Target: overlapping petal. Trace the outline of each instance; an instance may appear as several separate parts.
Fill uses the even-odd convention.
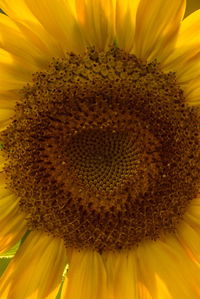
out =
[[[106,0],[108,1],[100,0],[76,0],[76,4],[77,16],[85,40],[88,45],[95,45],[98,50],[103,50],[109,45],[113,43],[114,39],[114,33],[115,11],[115,0]]]
[[[1,226],[0,233],[0,253],[2,253],[6,251],[17,243],[22,237],[26,231],[26,224],[24,214],[19,211],[18,202],[19,201],[16,197],[11,191],[6,188],[5,179],[5,175],[1,170],[0,175],[0,228]],[[0,167],[2,166],[3,162],[2,158],[0,156]]]
[[[193,228],[198,230],[200,227],[200,221],[199,223],[200,215],[200,196],[199,196],[193,200],[187,210],[184,216],[184,220],[193,227]]]
[[[16,254],[14,258],[10,263],[6,271],[0,279],[0,293],[3,298],[11,298],[20,299],[35,298],[39,299],[48,298],[55,298],[60,286],[63,272],[66,262],[66,251],[62,240],[50,237],[43,233],[35,232],[31,232],[28,236],[25,241]]]
[[[199,263],[200,266],[200,240],[199,236],[200,230],[200,226],[199,224],[199,229],[193,227],[188,223],[184,221],[181,225],[177,233],[177,237],[182,245],[185,249],[186,252],[191,259]]]
[[[14,21],[9,17],[5,15],[1,15],[0,22],[0,48],[17,57],[19,60],[24,62],[24,64],[29,64],[39,68],[45,64],[44,60],[46,60],[45,56],[40,49],[33,44],[29,39],[24,36],[18,27],[16,22]]]
[[[195,299],[199,298],[199,286],[200,269],[198,264],[196,264],[189,258],[184,249],[175,237],[171,236],[167,236],[165,240],[161,241],[151,242],[146,242],[143,246],[139,246],[137,250],[141,273],[144,275],[143,278],[144,285],[146,285],[150,292],[152,298],[171,298],[175,299],[184,298],[190,298],[192,294]]]
[[[83,53],[88,45],[95,45],[98,50],[103,50],[116,39],[120,48],[128,52],[136,54],[139,58],[150,61],[157,58],[165,72],[176,71],[178,81],[184,90],[188,101],[193,104],[200,105],[200,11],[195,12],[181,23],[185,7],[185,0],[151,0],[106,0],[56,0],[52,1],[40,0],[0,0],[0,5],[8,15],[0,17],[0,116],[0,131],[6,127],[13,113],[13,107],[19,89],[31,80],[32,73],[45,67],[53,56],[64,57],[66,51],[72,51],[76,53]],[[73,299],[106,299],[153,298],[171,298],[176,299],[192,297],[196,299],[200,298],[200,243],[199,239],[200,229],[200,201],[194,201],[188,210],[178,232],[176,237],[168,236],[164,241],[146,242],[135,251],[116,253],[105,253],[102,257],[99,253],[92,251],[81,251],[73,250],[70,256],[70,267],[62,293],[62,298]],[[54,298],[60,286],[63,270],[66,263],[66,254],[62,240],[54,239],[42,233],[34,232],[30,234],[3,276],[0,285],[0,293],[3,298],[14,298],[18,299],[33,298]],[[26,230],[24,215],[19,211],[18,200],[5,186],[3,171],[4,160],[0,157],[0,225],[1,229],[0,238],[0,252],[5,251],[14,245],[23,235]]]
[[[70,264],[69,271],[67,277],[67,287],[65,287],[62,293],[62,298],[73,299],[80,299],[84,298],[91,299],[108,299],[107,286],[107,277],[105,267],[102,258],[100,254],[94,251],[89,251],[85,250],[79,251],[74,249],[71,256],[70,260]]]
[[[31,10],[27,1],[23,0],[10,1],[4,0],[0,0],[0,5],[2,9],[6,12],[6,14],[16,22],[19,28],[22,33],[26,38],[28,40],[43,51],[43,55],[47,58],[50,58],[54,56],[63,56],[65,51],[69,48],[64,49],[65,45],[65,40],[60,40],[58,39],[60,35],[55,36],[55,31],[52,36],[52,32],[46,29],[47,25],[46,23],[44,27],[43,21],[45,22],[47,15],[45,14],[49,11],[44,12],[44,19],[40,24],[40,18],[37,18]],[[57,26],[59,25],[56,20],[56,15],[51,22],[54,22],[54,25]],[[70,19],[67,19],[67,15],[65,25],[66,27],[66,23],[70,28]],[[55,12],[51,12],[52,15]],[[52,3],[53,1],[49,2]],[[48,8],[51,9],[51,7]]]
[[[70,1],[58,0],[51,1],[39,0],[31,1],[33,0],[26,0],[26,3],[31,12],[40,23],[43,27],[56,41],[59,46],[63,52],[63,56],[66,51],[72,51],[76,53],[80,53],[85,50],[79,26],[77,22],[73,13],[73,10],[70,4]]]
[[[126,250],[121,252],[107,252],[103,253],[104,262],[106,267],[108,279],[108,289],[109,299],[130,299],[130,296],[135,299],[140,299],[139,289],[138,282],[138,272],[137,257],[134,250],[130,250],[128,251]]]
[[[82,48],[79,38],[73,33],[77,25],[74,18],[67,8],[67,4],[62,3],[58,1],[52,1],[52,5],[47,5],[49,10],[49,16],[47,16],[45,8],[45,1],[40,1],[40,9],[34,7],[33,0],[28,6],[28,1],[18,0],[11,2],[1,0],[0,5],[9,16],[1,15],[0,22],[0,70],[1,74],[0,83],[0,99],[4,98],[1,95],[13,90],[14,92],[13,97],[17,91],[28,82],[30,82],[32,77],[32,73],[45,68],[53,57],[63,57],[67,50],[72,51],[75,47],[78,53]],[[67,27],[68,31],[59,24],[56,20],[56,11],[61,14],[63,14],[62,21],[65,22],[65,27]],[[65,39],[57,32],[64,30]],[[49,24],[45,24],[45,20],[49,20]],[[70,16],[73,21],[73,25],[70,21]],[[51,12],[53,20],[49,17]],[[19,7],[21,8],[20,13],[19,13]],[[50,32],[45,28],[48,27]],[[40,15],[44,12],[44,16]],[[61,17],[59,14],[57,18]]]
[[[143,59],[150,60],[157,59],[162,62],[169,54],[172,50],[176,41],[177,36],[181,21],[183,17],[185,9],[186,1],[182,0],[173,1],[169,0],[162,1],[158,0],[141,0],[139,4],[136,16],[135,43],[134,54]]]
[[[0,19],[0,71],[1,75],[0,80],[0,109],[2,106],[2,101],[8,100],[8,102],[12,102],[12,108],[18,97],[17,92],[28,82],[30,82],[32,77],[32,73],[42,68],[46,65],[48,59],[43,52],[26,39],[20,31],[16,23],[8,17],[3,14]],[[4,122],[5,113],[1,114],[0,123]]]
[[[9,108],[4,108],[6,109],[0,108],[0,130],[3,131],[8,125],[11,121],[13,119],[11,119],[14,114],[14,110]]]
[[[200,28],[200,10],[198,10],[183,20],[181,25],[176,44],[173,51],[163,63],[162,66],[164,71],[175,71],[178,81],[182,86],[185,92],[187,102],[192,104],[196,102],[197,104],[198,100],[193,99],[194,95],[198,97],[200,96],[199,90],[200,78]],[[199,103],[200,106],[200,100]]]
[[[116,0],[116,35],[118,46],[128,52],[132,52],[135,42],[135,36],[136,16],[137,10],[140,0],[134,0],[136,1],[128,0]]]

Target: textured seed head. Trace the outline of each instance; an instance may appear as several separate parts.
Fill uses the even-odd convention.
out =
[[[5,168],[9,188],[20,198],[19,206],[27,214],[27,228],[41,230],[64,239],[66,247],[88,248],[100,251],[132,248],[145,239],[157,239],[165,232],[174,232],[191,200],[197,195],[199,182],[200,160],[200,146],[199,142],[200,122],[198,109],[187,106],[183,93],[177,83],[174,73],[163,74],[156,62],[146,63],[114,47],[110,47],[107,52],[97,53],[94,48],[89,48],[84,56],[69,54],[63,59],[54,58],[46,71],[35,73],[31,84],[26,85],[21,92],[21,100],[16,106],[13,122],[2,134],[3,149],[7,162]]]

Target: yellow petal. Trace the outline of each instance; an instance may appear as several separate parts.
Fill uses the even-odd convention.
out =
[[[23,61],[19,58],[12,54],[2,49],[0,49],[0,75],[1,73],[0,82],[0,91],[2,92],[8,90],[15,89],[19,89],[26,84],[26,82],[30,81],[32,76],[33,71],[37,70],[31,65],[26,63],[25,60]]]
[[[200,75],[199,71],[200,63],[200,39],[199,42],[194,44],[190,44],[189,42],[185,45],[175,49],[165,62],[161,66],[164,72],[171,72],[169,71],[176,72],[177,80],[185,94],[187,103],[191,105],[199,105],[199,89]]]
[[[194,228],[198,230],[200,227],[200,196],[192,200],[192,201],[184,216],[184,220]]]
[[[180,68],[180,65],[176,67],[176,76],[179,83],[184,85],[188,84],[191,91],[193,88],[193,84],[195,84],[195,80],[198,79],[200,79],[200,51],[195,55],[186,60],[183,60]],[[175,68],[174,66],[174,70],[175,72]]]
[[[131,52],[133,48],[134,44],[136,19],[136,14],[137,10],[140,0],[134,0],[136,1],[128,0],[116,0],[116,35],[119,48],[123,49],[127,52]]]
[[[5,98],[2,99],[0,94],[0,109],[14,110],[15,102],[16,101],[10,100],[9,100]]]
[[[3,122],[9,120],[14,114],[14,110],[12,109],[6,109],[0,108],[0,122]]]
[[[67,51],[72,51],[76,53],[81,53],[85,49],[82,40],[78,24],[77,23],[70,4],[70,1],[58,0],[51,1],[39,0],[31,1],[33,0],[27,0],[26,3],[31,12],[35,17],[42,25],[47,32],[57,41],[57,43],[62,50],[63,54]]]
[[[178,0],[174,1],[168,0],[141,0],[138,9],[136,17],[135,51],[134,51],[137,56],[143,59],[152,60],[157,58],[160,62],[167,57],[174,46],[181,21],[183,17],[185,9],[186,0]]]
[[[68,277],[66,276],[64,280],[63,287],[62,285],[61,299],[66,299],[66,296],[65,295],[67,290],[68,284]]]
[[[27,80],[31,80],[31,75],[32,71],[31,71],[29,66],[24,62],[24,64],[11,54],[6,51],[2,49],[0,49],[0,75],[1,73],[0,80],[0,108],[11,108],[13,109],[17,99],[19,99],[18,91],[27,83]],[[0,122],[4,121],[3,120],[0,115]],[[14,93],[10,92],[14,90]]]
[[[0,109],[11,109],[13,110],[15,108],[16,102],[20,101],[21,96],[18,89],[14,89],[12,90],[8,90],[0,91]]]
[[[126,251],[119,252],[113,253],[115,252],[105,253],[104,256],[105,262],[108,279],[108,291],[110,298],[117,299],[128,299],[132,298],[136,299],[140,299],[139,294],[138,280],[137,265],[136,255],[134,250],[130,251]]]
[[[139,298],[152,299],[154,298],[151,296],[149,291],[146,286],[142,283],[140,282],[142,281],[138,281],[137,283],[139,292]],[[162,299],[164,298],[159,298]]]
[[[199,229],[195,229],[190,226],[186,221],[182,221],[182,222],[177,233],[177,237],[191,259],[196,260],[200,265],[200,222],[199,225]]]
[[[0,100],[0,128],[1,130],[5,129],[5,125],[6,126],[12,121],[12,117],[14,114],[14,101],[13,103],[13,107],[10,105],[8,103],[8,106],[4,100],[4,102]],[[3,108],[3,104],[5,105]],[[11,101],[10,102],[11,104]]]
[[[167,71],[175,71],[178,81],[181,85],[185,93],[187,102],[191,105],[200,105],[200,90],[199,86],[200,80],[200,37],[199,39],[200,31],[200,10],[198,10],[183,20],[178,37],[177,43],[176,47],[174,51],[165,62],[163,68]]]
[[[140,286],[139,284],[140,290],[140,294],[148,292],[149,297],[152,299],[156,297],[157,291],[157,287],[155,275],[154,276],[155,269],[151,268],[149,253],[147,254],[148,247],[152,246],[152,243],[148,241],[143,244],[142,243],[136,251],[138,262],[138,268],[139,278]]]
[[[7,90],[5,91],[0,91],[0,102],[4,103],[5,101],[8,102],[12,101],[12,103],[9,103],[9,107],[3,106],[4,104],[1,106],[4,108],[9,108],[15,106],[17,100],[18,101],[19,101],[21,97],[20,93],[19,95],[19,90]]]
[[[66,251],[62,240],[50,237],[43,233],[35,232],[31,232],[28,236],[23,244],[20,248],[4,273],[0,281],[0,293],[2,298],[29,299],[34,299],[55,298],[61,283],[62,275],[66,262]]]
[[[176,52],[180,49],[178,48],[190,46],[189,56],[185,58],[187,60],[183,59],[181,64],[178,63],[176,66],[176,71],[180,82],[187,82],[187,83],[200,76],[199,65],[200,67],[200,52],[198,46],[199,48],[200,40],[200,9],[199,9],[184,19],[181,25],[180,30],[178,36],[176,48]]]
[[[9,125],[10,123],[10,119],[3,121],[0,120],[0,132],[4,131]]]
[[[114,25],[115,11],[114,0],[76,0],[77,14],[78,21],[81,27],[84,37],[88,45],[95,45],[98,50],[103,50],[109,45],[113,43],[114,39]]]
[[[8,16],[2,15],[1,14],[0,23],[0,47],[4,50],[15,56],[22,62],[23,60],[24,64],[26,64],[30,65],[34,69],[40,68],[44,66],[45,63],[46,65],[46,59],[45,55],[41,55],[43,54],[41,50],[37,48],[34,44],[25,37],[24,36],[20,31],[15,21],[11,20]]]
[[[185,96],[186,100],[187,103],[191,106],[200,106],[200,77],[199,77],[187,83],[183,83],[182,82],[181,87],[184,91]]]
[[[3,11],[8,15],[13,18],[20,19],[25,20],[23,19],[28,19],[33,22],[37,21],[28,8],[25,0],[0,0],[0,6]]]
[[[163,70],[167,71],[172,71],[176,72],[176,74],[178,81],[183,87],[187,94],[191,92],[196,86],[196,80],[200,80],[200,36],[199,38],[200,32],[200,9],[183,20],[180,29],[177,39],[176,45],[172,53],[168,57],[162,64]]]
[[[138,260],[140,265],[141,275],[141,279],[144,274],[143,282],[149,290],[152,298],[168,299],[191,298],[199,298],[199,293],[200,269],[199,265],[195,263],[189,258],[184,249],[174,236],[168,236],[165,241],[146,242],[142,245],[138,247]],[[153,289],[149,279],[153,280]]]
[[[17,243],[22,237],[25,233],[27,229],[26,227],[25,216],[19,209],[18,206],[18,200],[14,194],[12,194],[10,190],[6,189],[6,186],[2,179],[0,185],[0,228],[1,226],[0,235],[0,253],[2,253],[6,251]]]
[[[8,16],[12,18],[15,22],[21,33],[25,36],[26,40],[32,43],[36,47],[41,50],[43,54],[42,56],[44,60],[49,59],[54,56],[63,56],[63,52],[60,48],[57,41],[47,32],[31,12],[27,5],[25,0],[9,0],[11,1],[4,0],[0,0],[0,6]]]
[[[166,285],[165,281],[163,281],[159,275],[155,274],[155,278],[157,286],[157,298],[160,299],[172,299],[172,296],[171,296],[169,291]]]
[[[197,10],[188,16],[182,21],[179,33],[178,35],[177,44],[179,46],[187,44],[188,42],[191,43],[198,41],[199,41],[200,27],[199,28],[200,20],[200,9],[198,10]]]
[[[108,299],[107,294],[107,290],[106,273],[102,258],[100,254],[94,251],[79,251],[74,249],[69,263],[68,281],[66,290],[62,290],[66,293],[62,293],[63,298],[72,299],[81,299],[85,298],[90,299]]]

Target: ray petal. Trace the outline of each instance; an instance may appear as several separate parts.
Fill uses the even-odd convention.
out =
[[[176,45],[173,51],[163,63],[162,66],[163,70],[167,72],[172,71],[176,72],[177,80],[181,85],[185,92],[187,99],[188,103],[195,104],[199,101],[192,98],[199,95],[200,69],[200,14],[200,10],[197,10],[186,18],[182,22],[178,36]]]
[[[57,38],[52,37],[52,35],[48,33],[43,26],[31,11],[26,0],[9,0],[11,1],[4,0],[0,0],[0,6],[6,14],[14,20],[20,31],[25,37],[27,41],[31,42],[34,46],[40,49],[44,54],[44,59],[50,58],[53,56],[58,56],[58,57],[63,55],[63,51],[59,46]]]
[[[108,1],[100,0],[76,0],[76,4],[77,16],[82,31],[87,44],[92,46],[96,46],[97,50],[104,50],[106,47],[114,42],[114,33],[115,11],[114,0],[106,0]]]
[[[2,253],[6,251],[17,243],[22,237],[25,233],[27,229],[25,219],[25,215],[19,210],[18,203],[18,199],[11,191],[6,188],[5,180],[6,179],[2,178],[2,172],[0,175],[0,181],[1,179],[0,186],[0,228],[1,226],[0,235],[0,253]]]
[[[31,12],[40,23],[47,32],[57,41],[57,43],[62,50],[63,54],[67,51],[72,51],[76,53],[80,53],[84,51],[85,48],[83,42],[79,26],[77,22],[72,8],[69,0],[56,0],[52,1],[38,0],[33,1],[31,0],[26,0],[26,3]]]
[[[106,273],[102,258],[100,254],[94,251],[79,251],[74,249],[69,263],[69,269],[67,287],[62,291],[66,293],[62,293],[63,298],[72,299],[80,299],[84,298],[91,299],[107,299],[107,290]]]
[[[0,280],[0,293],[2,298],[31,299],[55,298],[60,286],[63,272],[66,262],[66,251],[62,240],[50,237],[43,233],[35,232],[31,232],[26,239],[7,268]]]
[[[150,60],[157,59],[161,61],[167,57],[173,48],[175,43],[180,24],[184,14],[186,2],[185,0],[179,0],[175,1],[167,0],[151,0],[153,1],[145,0],[141,0],[137,10],[136,21],[135,48],[134,53],[139,57],[146,60]]]
[[[184,298],[193,298],[197,299],[199,295],[199,286],[200,269],[199,265],[194,263],[188,256],[178,240],[172,236],[167,236],[165,240],[161,241],[150,242],[146,242],[138,248],[138,256],[139,264],[141,261],[141,272],[144,276],[143,281],[144,284],[148,289],[153,299],[154,298],[171,298],[175,299]],[[153,287],[149,280],[150,276],[153,281]],[[190,276],[187,274],[190,273]]]
[[[134,250],[123,250],[125,251],[113,253],[115,252],[105,253],[104,256],[105,262],[108,278],[108,284],[109,294],[111,298],[120,299],[131,299],[129,298],[140,299],[139,295],[138,274],[137,257]]]
[[[131,52],[133,48],[134,44],[135,32],[136,20],[136,16],[137,10],[140,0],[133,1],[131,0],[116,0],[116,35],[119,48],[123,49],[128,52]]]

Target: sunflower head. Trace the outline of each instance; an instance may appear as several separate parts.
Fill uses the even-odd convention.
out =
[[[200,15],[199,10],[183,20],[186,0],[50,0],[0,0],[0,6],[6,13],[0,17],[0,211],[5,211],[0,214],[0,253],[7,250],[24,237],[15,256],[0,280],[0,298],[54,298],[63,280],[62,297],[72,299],[112,299],[149,298],[198,299],[200,292],[199,258],[200,210],[200,59],[199,35]],[[67,264],[69,271],[63,274]]]
[[[19,206],[27,215],[27,223],[30,230],[38,229],[63,238],[67,246],[78,248],[92,248],[96,250],[114,250],[131,248],[146,239],[157,239],[164,233],[174,231],[190,202],[197,193],[198,174],[200,169],[199,136],[199,117],[196,109],[186,106],[183,92],[177,83],[175,73],[163,73],[156,61],[148,63],[138,59],[135,55],[127,53],[112,45],[107,51],[101,52],[89,47],[84,55],[67,54],[65,58],[59,59],[54,58],[46,70],[33,74],[33,82],[21,89],[21,101],[16,106],[14,119],[11,125],[3,132],[2,136],[8,163],[5,169],[9,186],[20,198]]]

